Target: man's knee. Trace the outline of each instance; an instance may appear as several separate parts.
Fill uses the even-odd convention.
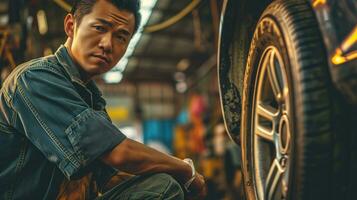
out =
[[[162,193],[163,199],[170,199],[174,200],[179,199],[184,199],[184,193],[179,183],[171,176],[167,174],[163,173],[155,174],[153,178],[158,181],[162,188],[164,188],[163,192]]]
[[[103,195],[100,199],[130,199],[134,200],[153,199],[178,200],[184,200],[184,194],[182,189],[178,182],[174,178],[167,174],[161,173],[156,174],[141,176],[134,177],[125,182],[114,187],[109,191]]]

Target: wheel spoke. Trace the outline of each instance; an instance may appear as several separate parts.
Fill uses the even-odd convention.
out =
[[[269,130],[265,127],[261,126],[256,126],[256,130],[255,133],[259,136],[271,142],[274,142],[274,137],[273,132]]]
[[[272,122],[273,124],[276,123],[276,119],[278,115],[278,109],[272,107],[272,106],[261,103],[259,103],[257,107],[257,114]]]
[[[257,106],[257,112],[256,110],[257,115],[256,124],[256,129],[255,133],[259,136],[271,142],[274,142],[274,131],[276,124],[278,114],[279,111],[271,106],[270,105],[266,105],[260,102]],[[261,117],[264,118],[264,122],[268,122],[267,123],[263,123],[260,119]],[[268,128],[267,125],[271,125]]]
[[[273,46],[269,46],[264,52],[261,59],[259,69],[261,69],[257,77],[256,91],[254,101],[254,140],[254,165],[255,177],[257,188],[257,192],[259,199],[271,200],[276,199],[286,199],[288,191],[289,177],[289,145],[291,141],[290,134],[290,126],[288,116],[290,116],[290,100],[287,75],[283,60],[278,49]]]
[[[276,159],[275,158],[271,166],[266,180],[265,187],[265,192],[266,198],[267,200],[271,200],[274,199],[275,193],[277,192],[279,185],[279,184],[281,181],[284,170],[283,169],[280,165],[278,160]]]
[[[267,70],[269,79],[274,95],[277,101],[280,101],[282,97],[282,91],[280,75],[277,70],[279,67],[275,65],[279,65],[279,63],[274,51],[272,51],[270,57],[270,59]]]

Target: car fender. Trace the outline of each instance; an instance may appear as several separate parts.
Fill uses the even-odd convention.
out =
[[[241,103],[243,88],[243,82],[244,70],[251,40],[254,32],[255,26],[260,16],[264,9],[272,0],[254,0],[254,2],[246,0],[224,0],[220,23],[220,29],[218,49],[218,80],[222,111],[225,125],[230,137],[239,145],[239,141],[241,117]],[[239,55],[232,53],[232,41],[239,41],[239,51],[245,52]],[[239,64],[233,67],[238,68],[238,73],[232,75],[232,62],[238,55]],[[254,3],[259,2],[258,4]]]

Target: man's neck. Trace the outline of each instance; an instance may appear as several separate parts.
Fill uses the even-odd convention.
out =
[[[73,55],[70,46],[71,48],[71,40],[69,39],[68,38],[64,45],[66,48],[69,55],[75,66],[78,70],[80,75],[81,80],[86,84],[90,81],[92,77],[90,76],[86,73],[85,73],[76,60]]]

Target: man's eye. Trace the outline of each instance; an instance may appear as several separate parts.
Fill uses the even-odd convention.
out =
[[[95,29],[100,32],[105,32],[106,30],[104,27],[100,26],[94,26]]]
[[[126,40],[126,37],[119,35],[117,35],[116,38],[121,42],[126,42],[127,38]]]

